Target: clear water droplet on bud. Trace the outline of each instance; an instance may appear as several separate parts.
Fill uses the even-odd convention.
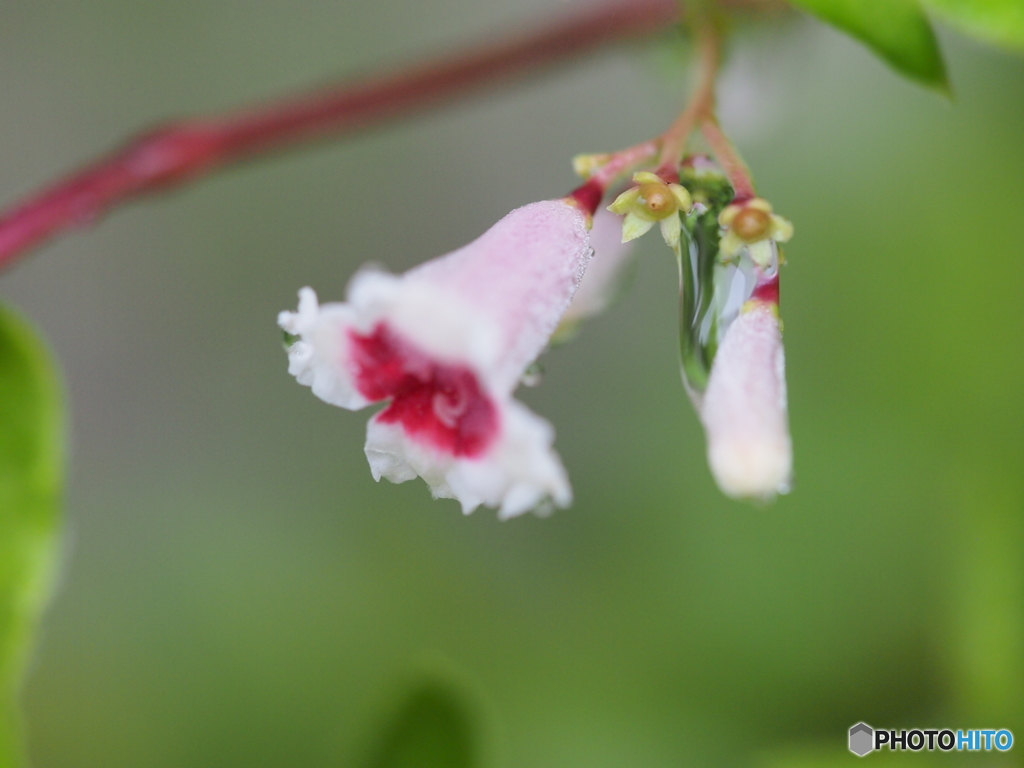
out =
[[[681,369],[685,386],[694,404],[699,404],[707,382],[714,356],[725,333],[752,294],[759,280],[773,277],[778,272],[778,248],[771,242],[772,255],[768,266],[764,271],[755,266],[745,247],[738,258],[722,264],[718,259],[720,231],[716,216],[707,214],[698,217],[691,228],[687,228],[687,248],[682,251],[680,262],[680,335]]]

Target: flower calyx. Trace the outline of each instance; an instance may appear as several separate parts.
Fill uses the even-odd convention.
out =
[[[729,204],[719,215],[718,221],[723,230],[720,242],[720,256],[723,261],[736,260],[745,248],[755,264],[763,269],[768,267],[773,257],[773,243],[786,242],[793,236],[793,224],[781,216],[773,213],[771,204],[763,198],[757,197],[743,202]]]
[[[638,172],[633,175],[634,186],[619,195],[607,209],[624,217],[622,231],[622,242],[628,242],[641,236],[651,229],[655,223],[660,223],[662,235],[669,246],[675,248],[679,246],[681,231],[680,213],[688,214],[693,206],[689,192],[678,183],[668,183],[653,172]]]

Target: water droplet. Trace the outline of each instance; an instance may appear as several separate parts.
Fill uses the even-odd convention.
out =
[[[687,229],[687,248],[682,252],[679,264],[680,276],[680,337],[681,369],[684,383],[692,399],[698,403],[706,386],[713,359],[725,332],[739,314],[758,282],[758,269],[744,249],[735,260],[722,264],[718,260],[720,234],[716,212],[709,211],[697,217]],[[778,249],[772,241],[772,259],[767,269],[760,272],[761,280],[773,276],[778,271]]]
[[[543,381],[544,370],[540,363],[535,361],[525,370],[520,380],[522,385],[528,387],[534,387],[539,385]]]

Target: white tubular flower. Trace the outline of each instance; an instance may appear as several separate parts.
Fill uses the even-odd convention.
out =
[[[398,275],[363,269],[350,281],[347,303],[319,305],[311,288],[301,290],[298,312],[281,312],[278,322],[285,331],[299,337],[289,349],[289,372],[325,401],[352,410],[380,401],[388,404],[369,422],[365,450],[375,480],[383,477],[397,483],[421,476],[436,497],[457,499],[467,514],[481,504],[497,508],[501,518],[571,503],[571,490],[560,460],[552,448],[554,433],[550,425],[511,397],[524,371],[546,346],[581,279],[591,254],[584,212],[567,200],[537,202],[513,211],[471,244]]]
[[[770,499],[789,490],[792,466],[792,449],[787,416],[787,402],[781,329],[776,303],[754,299],[745,304],[742,312],[727,330],[715,357],[700,407],[700,415],[706,431],[709,466],[721,490],[730,497]]]
[[[605,311],[618,297],[628,276],[634,253],[633,242],[622,243],[622,217],[600,208],[593,216],[590,240],[593,250],[593,256],[574,296],[553,338],[555,342],[566,341],[574,335],[581,323]]]

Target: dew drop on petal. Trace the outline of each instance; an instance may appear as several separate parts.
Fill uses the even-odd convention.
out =
[[[544,370],[542,366],[539,362],[535,361],[526,368],[520,380],[521,384],[526,387],[535,387],[541,384],[544,376]]]

